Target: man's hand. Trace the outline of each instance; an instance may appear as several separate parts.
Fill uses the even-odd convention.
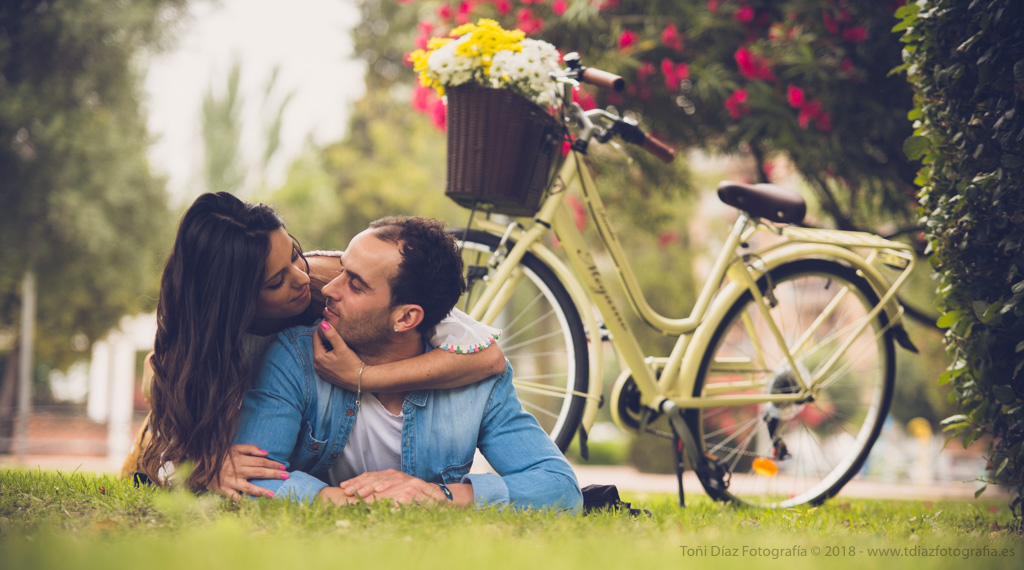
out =
[[[258,496],[274,497],[274,493],[261,487],[249,483],[248,479],[288,479],[288,474],[283,464],[267,458],[267,452],[254,445],[246,444],[239,444],[233,446],[225,457],[219,475],[219,480],[214,480],[208,490],[219,492],[235,500],[240,499],[243,493]]]
[[[314,368],[318,375],[323,379],[342,388],[355,392],[358,387],[358,376],[360,368],[363,364],[359,357],[350,349],[334,328],[329,325],[326,321],[322,321],[317,332],[313,337]]]
[[[454,501],[449,501],[439,486],[393,469],[365,473],[341,483],[339,487],[321,490],[321,499],[330,500],[339,505],[363,502],[370,503],[381,500],[390,500],[398,504],[414,504],[418,505],[438,503],[445,504],[452,503],[462,506],[470,505],[473,500],[472,488],[471,484],[453,484],[447,486],[453,494]]]

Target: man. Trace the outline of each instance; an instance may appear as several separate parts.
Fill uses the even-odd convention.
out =
[[[424,390],[395,394],[353,393],[324,382],[314,373],[312,351],[314,327],[284,330],[269,349],[257,385],[246,395],[236,443],[254,444],[269,452],[268,457],[286,464],[289,478],[253,480],[276,495],[309,502],[317,499],[338,504],[386,499],[402,503],[446,502],[464,506],[503,505],[578,510],[583,499],[571,467],[534,418],[523,410],[511,384],[511,368],[479,383],[452,390]],[[323,330],[335,329],[368,367],[411,357],[425,351],[424,336],[450,311],[464,289],[461,255],[453,238],[436,219],[391,217],[379,220],[354,238],[340,260],[340,274],[322,290],[327,300]],[[477,448],[499,474],[468,474]]]

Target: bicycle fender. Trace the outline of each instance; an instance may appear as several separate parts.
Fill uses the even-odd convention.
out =
[[[846,262],[862,274],[880,299],[889,288],[888,283],[879,270],[869,264],[855,252],[842,247],[818,244],[795,244],[783,246],[761,257],[751,276],[756,283],[767,272],[787,263],[801,259],[814,258],[832,259]],[[677,385],[680,389],[677,395],[687,399],[692,396],[698,370],[718,324],[732,306],[747,290],[746,285],[731,279],[719,293],[701,324],[695,330],[683,356]],[[902,308],[894,296],[883,308],[893,328],[902,328]]]

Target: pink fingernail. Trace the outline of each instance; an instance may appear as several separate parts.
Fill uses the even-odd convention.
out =
[[[326,321],[322,321],[321,323],[321,327],[323,330],[327,330],[330,329],[330,326],[328,322]]]
[[[282,472],[284,473],[281,473],[281,478],[282,480],[286,480],[289,479],[290,475],[286,472]]]
[[[260,452],[264,454],[268,454],[269,453],[268,451],[261,448],[258,448]]]
[[[283,465],[280,465],[279,468],[280,470],[285,471],[286,469],[287,468]]]
[[[272,498],[274,497],[274,493],[272,492],[268,492],[267,496],[270,498]]]

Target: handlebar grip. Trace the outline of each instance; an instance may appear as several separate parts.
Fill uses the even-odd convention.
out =
[[[625,80],[620,76],[595,68],[584,68],[580,76],[581,81],[603,88],[621,91],[625,88]]]
[[[676,150],[665,143],[646,133],[645,139],[640,146],[645,150],[664,162],[669,163],[673,161]]]

